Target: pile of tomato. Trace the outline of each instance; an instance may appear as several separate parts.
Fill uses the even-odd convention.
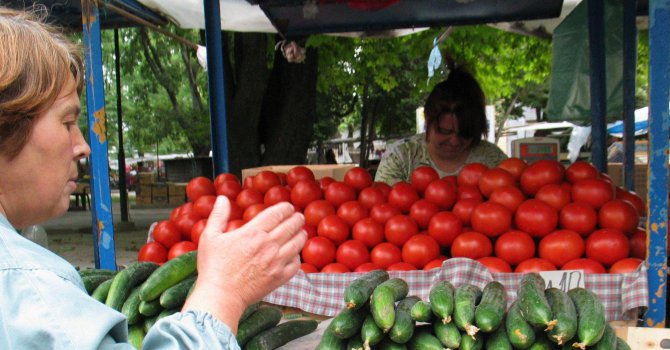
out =
[[[446,258],[459,257],[476,259],[494,272],[521,272],[566,269],[582,269],[589,273],[618,273],[634,270],[645,257],[646,231],[638,226],[646,208],[642,197],[614,185],[609,177],[587,162],[578,161],[566,167],[557,161],[541,160],[529,165],[517,158],[509,158],[493,169],[479,163],[466,164],[458,175],[441,178],[430,166],[414,169],[410,181],[389,185],[374,181],[367,170],[357,167],[348,170],[341,182],[329,177],[317,179],[307,166],[295,166],[285,174],[266,170],[245,178],[242,183],[234,174],[221,174],[212,181],[204,177],[193,178],[187,185],[188,202],[174,209],[169,219],[159,222],[152,231],[153,241],[142,247],[138,259],[162,262],[190,250],[197,249],[198,241],[217,195],[225,195],[231,200],[232,213],[226,231],[235,229],[269,206],[286,200],[304,214],[308,239],[301,253],[303,272],[363,272],[375,269],[398,270],[430,269],[440,266]]]

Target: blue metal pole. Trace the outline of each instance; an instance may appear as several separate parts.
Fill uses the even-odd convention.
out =
[[[650,0],[649,5],[649,73],[650,96],[649,117],[649,137],[650,149],[648,171],[649,176],[648,183],[649,187],[647,229],[648,234],[647,247],[647,252],[649,295],[649,308],[645,316],[644,326],[661,328],[665,327],[665,320],[667,269],[668,195],[668,141],[670,124],[669,118],[670,72],[670,0]]]
[[[636,0],[624,0],[623,5],[623,95],[624,147],[624,187],[628,190],[634,190],[635,152],[635,137],[634,133],[635,121],[635,97],[637,46],[636,9]]]
[[[591,148],[592,156],[592,162],[596,168],[602,172],[606,172],[607,168],[606,145],[606,84],[605,79],[606,75],[605,58],[604,12],[604,0],[588,0],[588,20],[590,63],[590,94],[592,127],[591,132],[592,144]]]
[[[88,125],[89,142],[91,147],[90,168],[92,191],[92,228],[95,262],[96,268],[109,269],[117,269],[116,262],[111,200],[109,184],[108,161],[108,144],[106,136],[106,121],[102,64],[100,21],[98,7],[94,2],[90,2],[90,13],[82,13],[86,68],[85,76],[86,80]]]
[[[214,169],[214,176],[229,171],[228,142],[226,116],[223,57],[222,53],[220,7],[219,0],[204,0],[205,24],[206,35],[209,94],[209,101],[211,134],[212,154]]]

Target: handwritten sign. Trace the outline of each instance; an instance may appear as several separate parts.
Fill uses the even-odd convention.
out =
[[[583,288],[585,287],[584,280],[584,274],[583,270],[566,270],[562,271],[543,271],[538,273],[545,279],[546,288],[551,288],[551,287],[560,289],[566,292],[571,289],[579,287]]]

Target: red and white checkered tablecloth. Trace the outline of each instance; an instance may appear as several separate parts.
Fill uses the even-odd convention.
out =
[[[345,306],[343,295],[346,286],[364,273],[318,273],[306,274],[299,270],[297,275],[267,296],[264,301],[273,304],[296,308],[314,314],[333,317]],[[453,258],[445,261],[440,269],[434,269],[427,271],[390,271],[389,276],[403,278],[410,287],[409,294],[418,296],[427,301],[431,286],[438,281],[447,280],[455,286],[467,283],[483,288],[488,282],[496,280],[506,286],[508,307],[516,297],[516,293],[522,274],[516,273],[491,273],[485,266],[471,259]],[[608,321],[617,320],[630,320],[638,318],[639,308],[648,308],[648,285],[646,267],[642,264],[636,272],[623,274],[585,274],[585,287],[596,293],[605,308]]]

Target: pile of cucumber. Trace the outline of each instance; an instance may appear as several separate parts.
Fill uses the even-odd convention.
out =
[[[196,264],[196,251],[191,251],[167,261],[162,266],[152,262],[135,262],[120,271],[95,269],[86,269],[79,272],[87,292],[95,299],[122,313],[127,317],[129,328],[128,332],[129,342],[138,349],[141,349],[144,336],[157,320],[180,310],[192,288],[197,277]],[[237,340],[243,350],[268,350],[275,349],[291,341],[314,331],[318,325],[317,320],[292,320],[281,323],[282,313],[280,309],[269,306],[262,306],[258,303],[249,307],[242,316],[238,328]]]
[[[556,288],[545,289],[544,279],[537,273],[524,273],[517,291],[517,297],[506,311],[506,288],[497,281],[490,282],[482,289],[474,285],[466,284],[455,287],[448,281],[441,281],[431,287],[428,300],[409,295],[409,286],[402,278],[390,278],[386,271],[376,269],[356,279],[344,290],[345,308],[333,318],[321,338],[317,350],[332,350],[407,349],[414,350],[481,349],[504,350],[508,349],[557,350],[577,349],[618,350],[631,348],[618,336],[606,321],[604,307],[593,292],[583,288],[576,288],[566,292]]]

